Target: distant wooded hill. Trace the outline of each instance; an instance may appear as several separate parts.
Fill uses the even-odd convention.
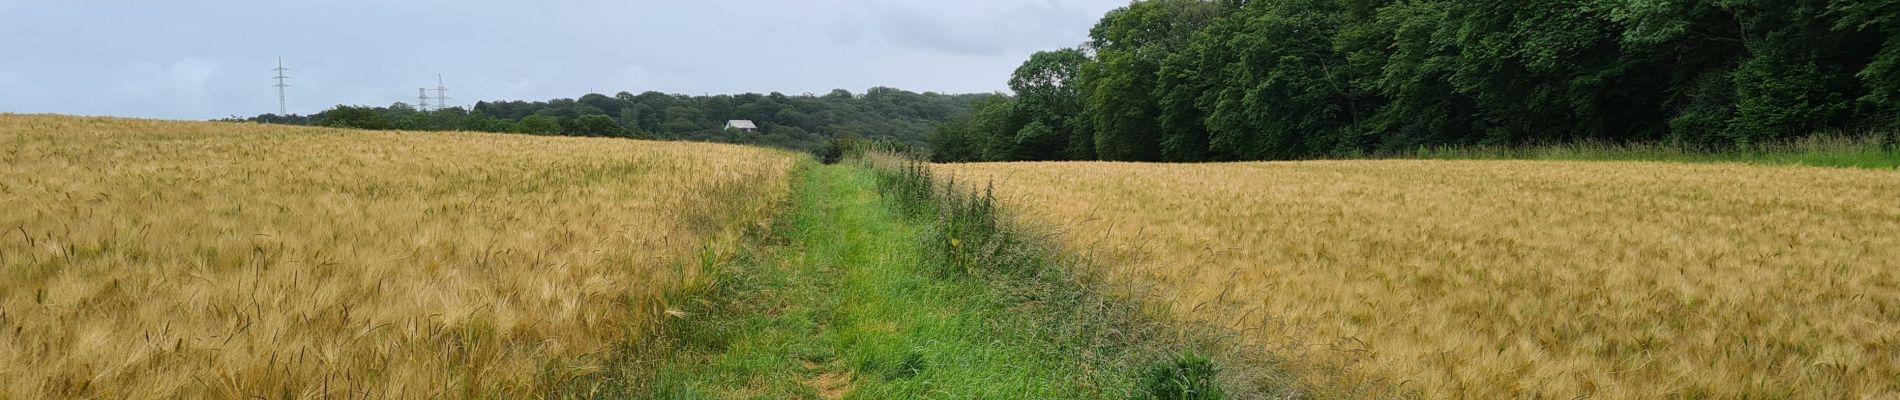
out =
[[[966,116],[975,104],[998,94],[961,94],[919,93],[878,86],[858,95],[842,89],[822,95],[751,94],[696,96],[650,92],[636,94],[622,92],[615,95],[589,94],[576,99],[477,102],[470,110],[458,107],[424,111],[403,102],[384,107],[341,105],[317,114],[283,116],[271,114],[229,120],[282,124],[327,126],[377,130],[462,131],[510,132],[547,135],[597,136],[755,144],[805,151],[814,151],[834,139],[849,138],[882,141],[918,148],[925,146],[925,135],[946,121]],[[728,120],[752,120],[760,127],[755,133],[722,129]]]

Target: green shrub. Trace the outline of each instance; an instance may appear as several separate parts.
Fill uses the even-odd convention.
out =
[[[1149,367],[1143,377],[1142,383],[1149,398],[1159,400],[1216,400],[1225,398],[1225,394],[1216,383],[1216,376],[1219,370],[1209,358],[1201,355],[1189,353],[1180,355],[1170,360],[1165,360]]]

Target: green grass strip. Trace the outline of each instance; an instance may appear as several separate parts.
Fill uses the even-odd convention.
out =
[[[1066,356],[1010,312],[1006,302],[980,281],[934,279],[921,267],[921,241],[926,227],[902,217],[878,197],[875,177],[865,169],[847,166],[822,166],[803,174],[803,188],[796,196],[796,211],[778,239],[783,244],[756,258],[739,262],[719,282],[707,301],[681,307],[686,314],[669,335],[680,341],[679,355],[658,370],[652,389],[654,398],[1127,398],[1134,385],[1103,378],[1077,357]]]

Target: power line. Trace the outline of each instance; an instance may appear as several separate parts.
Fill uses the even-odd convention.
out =
[[[442,75],[438,73],[438,85],[434,90],[436,91],[437,109],[444,109],[448,108],[447,102],[449,98],[446,93],[451,90],[443,84]]]
[[[277,74],[274,79],[278,82],[273,86],[277,88],[279,100],[279,111],[278,115],[282,116],[287,115],[286,98],[286,88],[292,85],[285,83],[289,77],[284,74],[290,69],[285,68],[281,57],[279,57],[277,68],[273,69]]]

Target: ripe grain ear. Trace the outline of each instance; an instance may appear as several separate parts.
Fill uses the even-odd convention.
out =
[[[697,253],[730,254],[734,236],[766,219],[788,191],[787,175],[798,158],[784,152],[723,145],[461,133],[384,132],[242,124],[4,115],[0,128],[0,227],[9,231],[0,248],[0,347],[0,365],[35,365],[0,375],[0,397],[195,398],[288,397],[535,397],[602,365],[609,352],[646,332],[665,309],[650,311],[666,291],[694,284]]]
[[[1387,397],[1381,386],[1429,397],[1642,397],[1659,393],[1697,393],[1712,397],[1839,398],[1888,396],[1896,392],[1889,377],[1900,375],[1900,361],[1874,348],[1900,327],[1879,304],[1900,304],[1890,271],[1900,270],[1900,211],[1889,198],[1900,191],[1900,176],[1888,171],[1711,163],[1391,160],[1191,164],[1065,163],[936,164],[937,172],[967,180],[996,182],[997,195],[1031,222],[1062,227],[1061,241],[1106,267],[1113,280],[1156,289],[1147,295],[1179,319],[1231,327],[1236,336],[1300,369],[1308,387],[1340,397]]]

